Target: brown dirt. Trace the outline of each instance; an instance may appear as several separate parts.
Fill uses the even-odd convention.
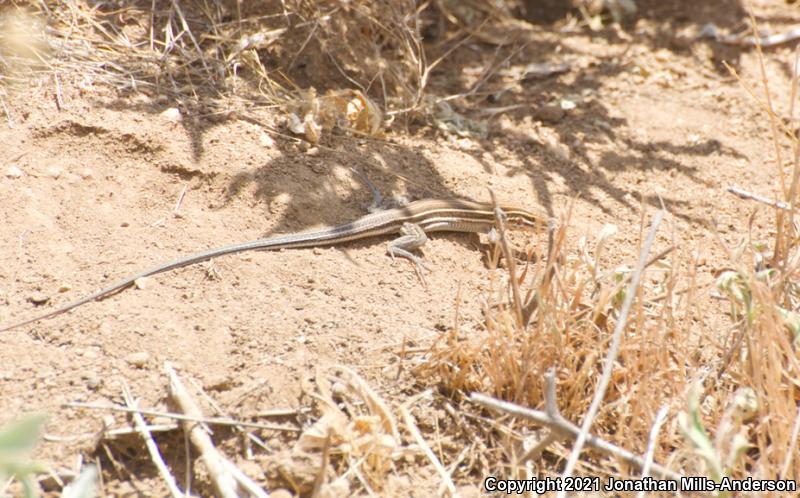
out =
[[[671,212],[669,229],[661,232],[687,254],[699,253],[705,283],[725,259],[710,224],[728,245],[741,239],[745,216],[757,207],[724,192],[733,183],[771,197],[777,189],[767,118],[720,64],[727,59],[753,87],[759,78],[755,51],[690,39],[706,21],[733,29],[746,20],[738,3],[640,2],[640,18],[626,30],[559,32],[556,25],[543,26],[539,38],[511,61],[512,67],[538,61],[569,61],[572,69],[564,75],[523,83],[497,77],[490,82],[491,91],[507,90],[486,106],[524,105],[491,120],[489,139],[449,139],[427,127],[392,130],[387,141],[330,137],[323,147],[307,151],[244,120],[210,121],[189,116],[174,124],[161,113],[176,104],[125,95],[70,75],[61,78],[58,100],[52,78],[19,88],[5,100],[9,113],[0,130],[0,217],[0,324],[15,320],[74,299],[132,272],[200,249],[354,219],[364,213],[371,195],[348,167],[360,167],[385,194],[486,199],[488,186],[502,199],[542,207],[556,216],[576,197],[573,234],[593,236],[605,222],[620,226],[611,251],[620,262],[632,262],[637,251],[642,201],[649,215],[663,203]],[[390,262],[383,241],[366,241],[333,248],[239,254],[149,278],[144,289],[133,289],[51,319],[4,333],[0,355],[0,423],[30,410],[50,413],[47,435],[66,438],[99,430],[107,413],[62,407],[62,403],[118,401],[123,378],[144,406],[164,407],[164,361],[173,362],[185,377],[197,379],[229,412],[244,414],[300,406],[305,384],[330,365],[343,364],[357,371],[389,399],[413,384],[409,376],[396,381],[401,347],[426,346],[453,323],[457,296],[462,327],[479,327],[482,297],[488,285],[486,264],[476,238],[463,235],[434,236],[422,252],[431,269],[424,287],[406,261]],[[459,92],[469,83],[458,79],[493,59],[494,47],[472,44],[455,53],[437,72],[430,91],[439,94]],[[767,51],[767,72],[781,111],[787,109],[791,45]],[[43,443],[38,455],[58,469],[69,465],[92,441],[56,439]],[[761,25],[779,33],[800,21],[800,11],[774,2],[755,2]],[[564,98],[576,102],[577,108],[552,116],[539,109]],[[155,473],[148,467],[150,492],[163,493]],[[771,216],[762,207],[755,226],[769,226]],[[266,435],[268,443],[281,448],[283,436]],[[183,189],[187,189],[177,215],[173,211]],[[13,165],[23,172],[21,177],[6,174]],[[46,306],[30,302],[44,295]]]

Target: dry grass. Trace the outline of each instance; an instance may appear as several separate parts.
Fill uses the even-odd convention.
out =
[[[758,451],[749,450],[743,457],[740,466],[754,475],[800,480],[800,456],[797,444],[800,425],[800,317],[797,312],[800,307],[800,236],[796,219],[796,202],[800,177],[800,144],[795,133],[784,133],[797,128],[795,104],[797,95],[800,52],[796,52],[787,123],[782,121],[775,110],[761,50],[757,46],[762,80],[763,99],[759,99],[754,91],[740,80],[743,86],[759,105],[766,110],[770,118],[774,148],[775,171],[781,197],[788,209],[775,209],[774,239],[765,243],[752,240],[752,235],[730,254],[735,270],[721,277],[718,285],[729,297],[736,338],[729,346],[731,366],[729,373],[731,380],[739,386],[751,389],[754,398],[750,442]],[[783,157],[786,150],[791,154],[790,167],[785,167]],[[751,18],[754,31],[758,32],[755,20]]]
[[[429,361],[421,370],[426,375],[433,374],[456,400],[462,393],[482,392],[526,406],[544,407],[545,372],[552,368],[556,371],[558,409],[568,419],[578,423],[588,408],[600,377],[603,361],[630,276],[629,268],[604,269],[604,246],[614,234],[610,226],[593,241],[579,240],[576,247],[568,246],[568,218],[563,220],[554,235],[554,244],[550,257],[540,253],[539,260],[552,262],[525,269],[530,274],[493,282],[495,290],[486,306],[486,326],[482,333],[461,334],[455,327],[434,346]],[[675,414],[685,404],[686,394],[701,346],[691,336],[693,287],[678,293],[675,268],[682,264],[677,255],[660,247],[653,252],[656,256],[646,275],[646,284],[640,287],[610,385],[592,432],[634,452],[644,453],[654,416],[664,404]],[[529,471],[521,459],[531,441],[525,441],[528,430],[511,423],[518,436],[509,438],[502,444],[509,461],[494,461],[494,468],[478,470],[484,475],[488,473],[522,477]],[[682,439],[676,432],[671,439],[661,436],[655,459],[664,463]],[[609,474],[617,475],[617,463],[593,460],[585,462],[584,470],[595,475],[600,464]],[[524,299],[516,301],[512,290],[515,279],[519,280]],[[559,474],[556,467],[539,469],[550,475]],[[566,456],[565,448],[552,448],[556,456]],[[533,310],[527,323],[515,317],[528,315],[527,310]]]
[[[785,208],[775,210],[774,239],[756,242],[752,233],[736,248],[728,249],[730,270],[719,275],[712,297],[729,300],[731,321],[725,331],[704,326],[707,311],[698,305],[709,295],[709,284],[695,282],[696,262],[678,250],[652,259],[625,327],[621,351],[614,366],[612,379],[590,433],[641,456],[652,443],[654,460],[685,476],[706,476],[718,481],[723,477],[800,480],[800,404],[800,300],[800,242],[794,218],[800,173],[800,151],[793,105],[788,122],[776,116],[765,76],[763,100],[750,87],[746,90],[771,117],[778,178]],[[461,333],[458,324],[436,343],[420,372],[422,378],[433,376],[451,399],[476,422],[473,428],[486,442],[484,458],[476,458],[475,475],[495,475],[513,479],[560,475],[574,439],[547,441],[547,427],[493,412],[488,413],[465,400],[468,393],[481,392],[528,407],[545,409],[545,378],[551,368],[557,375],[557,408],[566,419],[580,425],[595,393],[624,296],[630,269],[605,267],[604,247],[613,230],[604,231],[593,241],[581,239],[570,245],[568,216],[561,220],[550,255],[539,253],[539,264],[518,272],[509,264],[510,276],[494,281],[494,290],[487,299],[484,330]],[[605,452],[589,451],[583,454],[578,468],[583,474],[633,478],[642,475],[640,468],[628,468]],[[650,434],[661,410],[666,410],[667,420],[657,434]],[[786,150],[793,156],[790,168],[783,167]],[[790,101],[795,102],[798,85],[796,76]],[[748,220],[742,219],[742,229],[748,228]]]
[[[426,93],[432,71],[455,49],[472,39],[499,46],[524,46],[530,25],[513,20],[508,8],[471,1],[451,10],[445,1],[418,5],[411,1],[341,2],[314,2],[307,0],[238,2],[234,0],[150,1],[127,1],[119,4],[50,0],[41,2],[23,1],[3,9],[0,24],[0,97],[9,98],[12,84],[28,82],[32,72],[53,78],[76,77],[85,96],[91,97],[96,86],[113,87],[120,97],[150,96],[158,107],[176,106],[193,119],[238,117],[255,122],[276,134],[297,135],[316,143],[322,134],[338,126],[358,135],[380,135],[380,129],[389,127],[397,120],[422,119],[442,127],[455,127],[450,121],[458,119],[457,131],[474,124],[454,110],[452,106],[475,94],[508,59],[497,60],[462,94],[434,98]],[[422,47],[424,31],[437,33],[435,47]],[[274,108],[287,112],[287,123],[273,123]],[[438,54],[429,62],[428,51]],[[317,89],[330,89],[318,96]]]
[[[650,430],[662,408],[669,414],[654,447],[654,460],[685,476],[797,479],[797,402],[800,397],[800,369],[798,365],[798,316],[789,310],[797,309],[797,246],[790,243],[785,274],[779,261],[770,269],[757,272],[753,244],[736,253],[737,270],[721,276],[718,284],[732,302],[732,321],[727,334],[701,326],[704,311],[694,305],[704,290],[692,281],[694,263],[674,251],[660,260],[657,253],[638,291],[609,387],[590,432],[618,446],[643,456],[651,438]],[[434,376],[450,397],[477,420],[482,411],[464,400],[465,393],[481,392],[525,406],[544,409],[545,374],[552,368],[557,375],[557,404],[562,416],[576,424],[583,420],[598,384],[613,330],[620,312],[630,269],[605,269],[603,248],[612,230],[602,232],[595,241],[581,240],[569,247],[566,218],[556,233],[554,249],[548,260],[562,264],[541,265],[496,282],[486,307],[485,330],[462,335],[457,326],[443,336],[420,371],[422,379]],[[474,428],[488,443],[485,457],[475,460],[491,467],[471,469],[478,475],[499,475],[516,479],[546,475],[559,476],[573,440],[550,444],[542,460],[528,461],[529,451],[548,433],[522,420],[502,417],[489,424],[480,421]],[[584,454],[578,467],[584,474],[632,478],[641,475],[641,469],[622,466],[616,458],[592,450]],[[519,285],[526,297],[518,302],[514,286]],[[516,318],[533,308],[529,322]],[[500,459],[493,448],[503,450]]]
[[[296,0],[287,2],[200,0],[187,2],[165,1],[128,1],[118,4],[50,1],[22,2],[4,9],[0,24],[0,72],[4,84],[27,81],[32,70],[46,74],[81,74],[86,85],[107,84],[122,94],[136,93],[169,98],[192,110],[197,117],[231,113],[257,115],[258,110],[307,100],[309,89],[325,87],[357,92],[379,99],[387,109],[415,110],[421,104],[429,68],[420,42],[422,25],[414,2],[324,3]]]
[[[196,118],[233,115],[259,121],[263,110],[315,104],[315,88],[326,87],[378,99],[388,108],[412,110],[421,105],[428,68],[421,45],[420,24],[414,2],[336,3],[322,4],[301,0],[283,2],[189,1],[131,1],[118,4],[52,1],[20,3],[4,8],[0,17],[0,87],[6,97],[14,83],[25,83],[33,72],[55,78],[81,76],[81,86],[89,97],[95,84],[114,88],[121,97],[134,94],[158,97],[160,105],[177,105]],[[372,131],[376,124],[370,123],[365,130]]]

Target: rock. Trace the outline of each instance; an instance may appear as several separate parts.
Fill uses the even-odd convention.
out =
[[[47,303],[50,299],[50,297],[43,293],[38,291],[28,296],[27,300],[33,304],[38,306]]]
[[[49,166],[46,171],[46,175],[54,179],[58,179],[63,173],[63,169],[57,166]]]
[[[275,145],[275,140],[266,133],[262,131],[259,135],[259,141],[261,146],[268,148],[273,148]]]
[[[533,114],[534,118],[541,121],[551,123],[557,123],[565,116],[565,111],[560,105],[547,104],[536,109]]]
[[[228,391],[232,389],[236,385],[235,381],[231,377],[222,375],[215,375],[203,381],[204,388],[208,391],[215,391],[219,392]]]
[[[573,110],[573,109],[577,108],[577,104],[573,100],[564,98],[566,99],[561,99],[559,106],[565,111]]]
[[[85,380],[85,384],[88,389],[94,391],[98,389],[102,384],[102,379],[99,377],[93,375],[89,375]]]
[[[22,170],[18,167],[16,165],[12,165],[7,168],[6,172],[6,176],[9,178],[20,178],[24,174]]]
[[[129,354],[125,357],[125,361],[131,365],[137,368],[144,368],[150,360],[150,355],[146,352],[142,351]]]
[[[159,115],[166,120],[173,123],[177,123],[182,121],[182,115],[179,109],[172,107],[174,108],[168,108]]]

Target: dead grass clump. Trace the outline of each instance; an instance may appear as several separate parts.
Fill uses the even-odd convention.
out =
[[[764,479],[799,479],[797,442],[800,419],[800,360],[797,353],[800,342],[799,289],[796,232],[792,229],[793,243],[788,245],[786,255],[794,261],[780,261],[777,266],[764,266],[766,259],[761,243],[745,244],[731,254],[736,268],[725,272],[717,279],[717,287],[728,300],[733,323],[715,367],[717,382],[708,386],[704,394],[711,400],[727,400],[728,405],[739,407],[739,414],[727,416],[727,424],[748,424],[747,439],[740,444],[741,459],[734,465],[723,465],[718,457],[710,460],[709,468],[731,469],[737,473]]]
[[[796,52],[787,118],[782,119],[775,110],[760,45],[757,49],[760,64],[763,98],[759,97],[756,90],[740,79],[741,84],[759,106],[768,113],[771,124],[779,195],[783,202],[770,203],[774,211],[774,227],[771,240],[758,239],[750,224],[748,237],[737,249],[729,251],[732,267],[717,279],[717,287],[728,299],[733,326],[719,373],[719,377],[728,378],[732,383],[752,390],[752,444],[743,457],[742,467],[751,475],[765,478],[800,479],[800,448],[797,443],[800,430],[800,293],[800,228],[797,222],[797,201],[800,184],[800,143],[794,131],[797,126],[795,104],[797,97],[800,52]],[[792,159],[786,168],[783,156],[789,151]],[[755,20],[751,18],[754,32],[758,32]]]
[[[538,258],[550,264],[525,267],[524,271],[500,282],[494,279],[491,299],[485,309],[485,330],[463,334],[455,327],[433,346],[429,360],[421,369],[424,376],[434,376],[452,396],[459,397],[460,393],[481,392],[525,406],[544,407],[545,373],[552,368],[556,373],[558,409],[564,417],[576,423],[582,419],[597,388],[605,357],[631,275],[629,267],[606,268],[604,248],[616,229],[608,226],[592,242],[581,238],[575,251],[567,245],[567,219],[554,234],[554,244],[549,256]],[[691,328],[684,325],[691,314],[692,289],[677,292],[675,267],[682,263],[668,249],[651,258],[625,329],[622,345],[602,407],[593,425],[592,433],[635,452],[644,452],[656,414],[663,405],[675,411],[683,404],[697,348],[688,337]],[[656,459],[664,460],[675,439],[663,442],[655,451]],[[515,299],[514,286],[519,286],[521,299]],[[612,473],[619,467],[615,464],[605,471]]]
[[[706,476],[718,482],[724,478],[791,479],[795,470],[790,470],[798,428],[794,420],[798,382],[788,372],[796,371],[795,350],[783,324],[786,316],[775,304],[756,313],[737,304],[735,328],[747,326],[747,337],[726,342],[706,324],[701,308],[695,306],[699,291],[690,278],[680,277],[675,269],[692,265],[669,247],[650,256],[643,250],[647,264],[627,319],[623,318],[635,276],[628,267],[606,268],[603,247],[614,231],[610,226],[600,232],[592,244],[583,239],[568,251],[566,223],[556,231],[548,265],[540,264],[532,276],[515,270],[513,262],[508,263],[511,278],[495,283],[491,303],[486,306],[485,330],[462,335],[456,327],[441,338],[420,370],[425,379],[433,377],[460,404],[465,393],[484,393],[539,411],[488,404],[485,397],[471,395],[471,399],[504,415],[477,419],[475,432],[482,432],[487,442],[483,460],[489,467],[475,470],[514,479],[571,474],[571,465],[562,466],[590,411],[590,403],[599,391],[605,395],[589,429],[587,446],[592,449],[578,460],[578,472],[591,476],[638,477],[647,474],[679,481],[682,476]],[[741,303],[767,302],[764,284],[736,277],[733,293]],[[624,330],[608,386],[600,383],[613,347],[612,335],[620,325]],[[730,349],[738,343],[748,353],[737,352],[736,373],[724,367],[731,360]],[[462,411],[478,418],[473,405],[461,404]],[[758,327],[754,318],[764,316]]]
[[[592,476],[641,477],[645,452],[654,463],[652,472],[673,478],[704,475],[718,482],[724,478],[797,479],[800,384],[797,351],[800,335],[797,272],[800,256],[792,244],[786,274],[763,266],[768,260],[750,245],[731,256],[737,268],[720,275],[716,287],[730,299],[732,321],[727,334],[711,326],[702,303],[709,301],[708,286],[694,285],[693,261],[684,261],[672,247],[651,251],[627,321],[609,383],[588,434],[612,445],[594,444],[578,463],[579,471]],[[513,262],[508,262],[510,277],[492,281],[494,290],[486,306],[484,329],[463,334],[457,326],[442,336],[419,371],[423,378],[433,379],[459,404],[467,393],[483,393],[541,411],[532,416],[501,409],[520,418],[503,415],[486,425],[486,418],[476,424],[487,440],[483,472],[517,479],[560,474],[578,428],[565,430],[565,426],[584,422],[610,353],[612,333],[622,317],[632,275],[628,266],[608,268],[603,247],[616,230],[606,226],[591,243],[581,238],[573,248],[568,246],[567,219],[554,234],[552,250],[543,263],[517,271]],[[548,405],[547,378],[554,371],[557,388]],[[460,404],[465,413],[475,413],[475,406]],[[676,269],[690,268],[683,277]],[[643,456],[635,461],[628,452]]]
[[[457,4],[381,0],[372,2],[317,2],[298,0],[279,2],[189,1],[161,0],[157,2],[132,1],[113,4],[82,1],[49,0],[0,6],[0,27],[12,26],[0,34],[0,85],[18,79],[25,82],[32,75],[70,80],[84,95],[95,95],[95,85],[114,88],[119,96],[142,95],[155,99],[158,106],[180,106],[183,114],[199,118],[241,117],[271,128],[269,110],[284,110],[288,118],[280,125],[295,135],[316,143],[320,134],[338,127],[357,134],[374,136],[397,117],[413,116],[459,136],[486,136],[486,121],[474,122],[462,114],[472,98],[484,99],[478,92],[497,71],[531,41],[532,26],[512,16],[514,2],[484,4],[472,2]],[[497,47],[496,59],[473,81],[444,82],[466,90],[456,95],[436,96],[428,94],[433,70],[460,46],[474,40]],[[331,120],[322,115],[312,122],[308,113],[297,114],[297,106],[320,105],[336,112]],[[352,108],[338,113],[340,96],[357,105],[355,119]],[[14,60],[26,62],[23,70]]]
[[[83,78],[85,90],[96,84],[108,85],[124,93],[142,93],[152,96],[166,96],[194,109],[200,115],[231,111],[252,112],[256,109],[283,106],[304,97],[310,91],[358,92],[364,98],[380,99],[385,106],[409,107],[421,100],[426,61],[421,42],[419,18],[414,2],[324,3],[297,0],[286,2],[177,1],[104,3],[51,0],[22,7],[13,5],[0,7],[0,26],[7,27],[0,36],[0,84],[13,76],[10,65],[15,60],[37,60],[38,72]]]
[[[588,434],[654,461],[683,476],[705,476],[719,482],[727,478],[798,480],[800,452],[800,227],[794,218],[800,183],[800,144],[795,133],[794,107],[790,104],[789,119],[778,118],[767,90],[765,99],[757,101],[771,116],[782,202],[768,202],[776,214],[772,240],[764,243],[753,232],[738,248],[729,251],[728,270],[716,276],[716,289],[709,292],[710,282],[695,283],[696,263],[670,248],[652,251],[629,316],[621,323],[632,271],[626,267],[609,267],[603,248],[614,230],[607,227],[591,243],[583,238],[571,246],[567,241],[568,217],[554,234],[551,251],[520,271],[506,257],[509,276],[500,280],[495,272],[482,329],[463,334],[458,325],[440,338],[419,370],[421,377],[435,382],[471,416],[487,441],[481,473],[513,478],[570,474],[572,467],[563,465],[579,424],[586,420],[591,400],[598,392],[605,393]],[[578,469],[591,476],[637,477],[643,475],[644,461],[634,462],[621,452],[593,443],[593,452],[582,455]],[[466,394],[479,392],[516,403],[516,408],[485,403],[485,397],[471,396],[472,400],[497,409],[489,420],[463,401]],[[612,346],[612,332],[620,324],[624,331],[607,388],[599,382]],[[713,308],[722,301],[731,321],[726,324]],[[555,395],[547,394],[549,371],[555,372]],[[789,150],[794,160],[786,170],[782,156]],[[567,424],[550,423],[562,416],[574,429],[564,430]],[[791,103],[796,100],[798,81],[794,77]]]
[[[441,465],[418,428],[412,411],[425,410],[425,398],[429,397],[429,392],[410,398],[398,406],[381,397],[361,376],[346,367],[340,366],[328,370],[326,375],[317,377],[318,391],[312,394],[319,416],[313,424],[306,428],[291,450],[273,456],[267,468],[276,474],[273,478],[298,494],[316,496],[352,496],[356,490],[365,490],[369,495],[392,496],[407,496],[414,484],[402,477],[404,468],[424,460],[440,474],[444,486],[451,494],[456,490],[447,472]]]

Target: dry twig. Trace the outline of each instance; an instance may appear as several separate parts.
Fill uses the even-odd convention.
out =
[[[478,393],[470,394],[470,400],[488,408],[497,410],[530,420],[551,429],[552,433],[546,440],[550,442],[565,438],[576,438],[583,433],[579,427],[564,418],[558,410],[555,398],[555,374],[551,371],[544,375],[547,386],[545,391],[547,411],[543,411],[530,409],[510,402],[500,400]],[[624,449],[619,448],[594,435],[587,435],[585,441],[587,445],[595,449],[614,456],[641,469],[645,467],[646,461],[637,455]],[[674,480],[680,482],[682,475],[653,463],[650,470],[661,478]]]
[[[218,495],[227,498],[238,498],[237,483],[244,479],[246,489],[259,489],[260,493],[266,494],[253,482],[242,473],[231,473],[230,468],[233,464],[227,461],[226,457],[216,449],[210,437],[205,431],[201,425],[193,424],[189,430],[190,439],[200,452]],[[202,413],[183,385],[175,370],[167,362],[165,369],[170,379],[170,393],[178,406],[188,415],[198,419],[202,417]]]
[[[768,205],[774,208],[787,211],[791,211],[791,207],[787,203],[779,201],[775,201],[761,195],[749,192],[736,186],[731,186],[727,188],[728,192],[738,196],[740,198],[752,200]]]
[[[422,398],[430,395],[432,391],[428,390],[416,396],[402,405],[400,409],[406,428],[423,451],[425,455],[434,467],[442,480],[442,486],[445,487],[451,497],[455,492],[455,486],[449,473],[444,467],[430,447],[427,443],[417,427],[413,417],[408,407]]]
[[[645,456],[645,461],[642,470],[641,479],[644,479],[649,476],[653,461],[654,453],[658,439],[658,434],[662,425],[665,422],[668,411],[668,406],[664,405],[658,412],[654,423],[651,429],[647,450]],[[645,496],[643,491],[638,493],[637,498],[642,498]]]
[[[189,415],[176,413],[134,408],[117,405],[76,402],[63,403],[62,407],[82,408],[91,409],[136,413],[149,416],[162,417],[188,422],[196,422],[211,425],[236,426],[287,432],[299,432],[299,429],[244,421],[226,418],[204,417],[194,417]]]
[[[144,419],[140,413],[134,412],[132,414],[137,428],[145,443],[152,460],[173,497],[178,498],[182,498],[186,495],[177,487],[177,483],[164,462],[158,447],[149,431]],[[123,382],[123,395],[127,405],[131,408],[135,410],[138,403],[134,400],[126,383]]]

